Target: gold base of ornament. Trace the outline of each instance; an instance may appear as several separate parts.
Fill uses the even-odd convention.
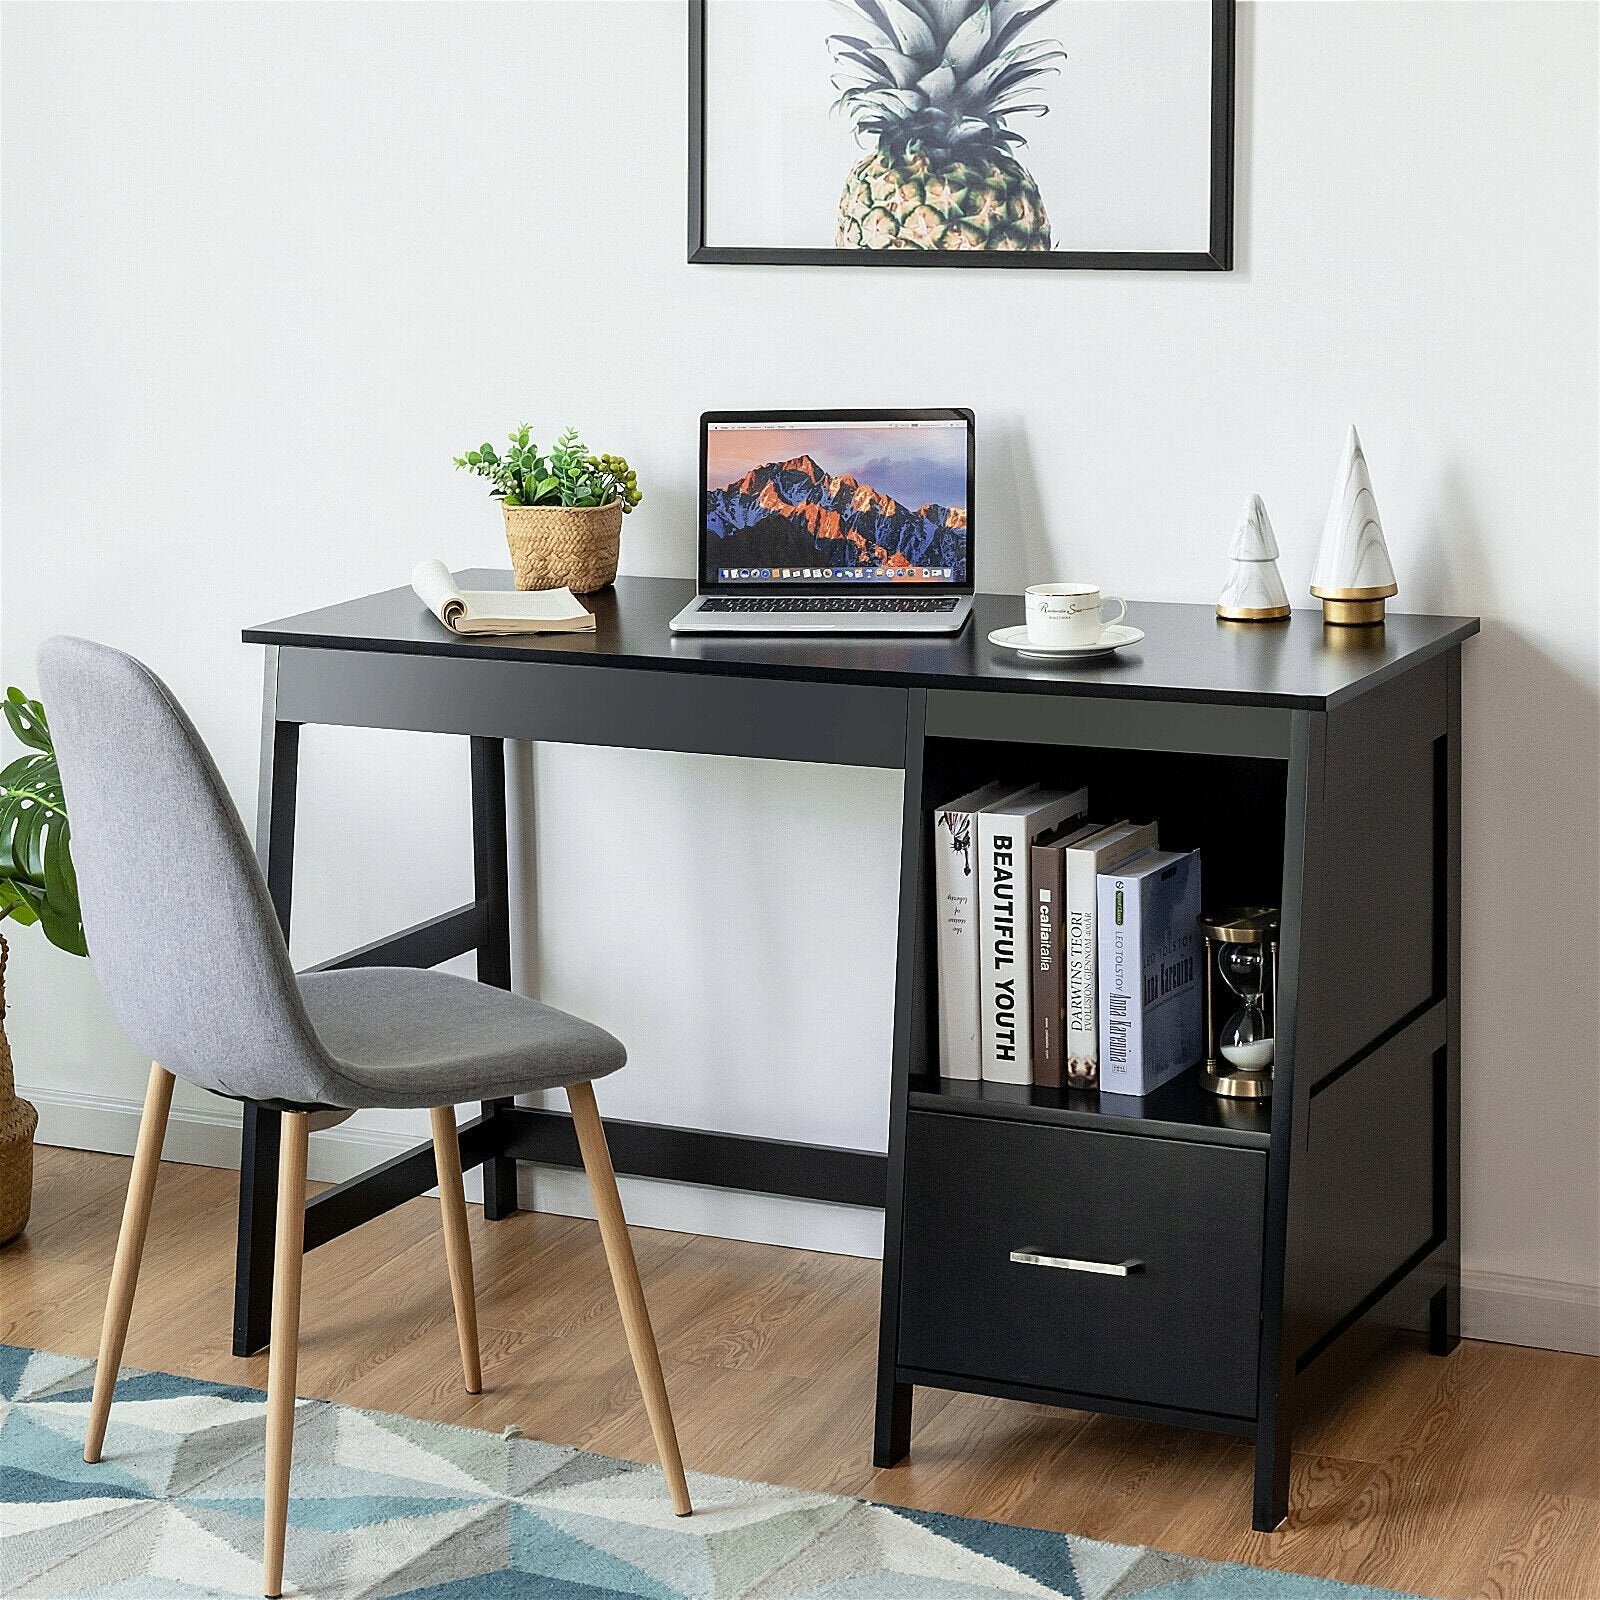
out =
[[[1368,626],[1384,623],[1386,604],[1383,599],[1367,600],[1341,600],[1324,598],[1322,602],[1324,624],[1340,626]]]
[[[1291,615],[1291,608],[1287,604],[1277,607],[1252,608],[1244,607],[1225,607],[1219,603],[1216,608],[1217,618],[1226,621],[1251,623],[1287,620]]]
[[[1262,1100],[1271,1098],[1273,1090],[1273,1074],[1269,1071],[1235,1072],[1222,1063],[1208,1062],[1205,1065],[1201,1081],[1203,1087],[1210,1093],[1226,1099]]]
[[[1391,583],[1387,585],[1359,588],[1325,589],[1313,585],[1309,593],[1322,602],[1325,623],[1340,626],[1370,626],[1384,622],[1386,599],[1397,593],[1397,584]]]

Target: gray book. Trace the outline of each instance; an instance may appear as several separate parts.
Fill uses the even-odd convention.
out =
[[[1145,1096],[1199,1061],[1203,1055],[1202,983],[1203,950],[1197,924],[1201,906],[1200,853],[1149,851],[1099,879],[1100,959],[1101,1086],[1104,1092]]]
[[[978,931],[975,816],[980,807],[1018,791],[1002,782],[992,782],[935,809],[932,815],[934,875],[939,1072],[941,1076],[976,1081],[980,1076]]]

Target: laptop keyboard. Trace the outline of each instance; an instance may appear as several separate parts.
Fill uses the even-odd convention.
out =
[[[959,596],[924,597],[851,595],[847,596],[800,596],[708,597],[701,600],[699,609],[702,613],[737,614],[892,613],[930,614],[948,613],[955,609]]]

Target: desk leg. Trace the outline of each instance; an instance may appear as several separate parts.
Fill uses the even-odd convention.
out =
[[[246,1103],[242,1120],[233,1339],[233,1354],[243,1357],[265,1348],[270,1336],[280,1118],[279,1113]],[[256,842],[257,856],[286,941],[290,927],[300,725],[278,721],[276,715],[278,650],[269,647],[266,656]]]
[[[275,1215],[281,1120],[281,1114],[247,1101],[243,1108],[237,1236],[233,1354],[241,1358],[256,1353],[267,1345],[270,1332],[275,1236]]]
[[[485,915],[484,929],[477,956],[478,981],[509,990],[512,984],[510,941],[507,821],[504,743],[497,738],[470,738],[475,896]],[[484,1214],[488,1220],[498,1220],[517,1209],[517,1163],[512,1157],[496,1156],[485,1161],[483,1169]],[[482,1102],[482,1112],[489,1117],[515,1104],[507,1099]]]
[[[1304,1191],[1305,1165],[1295,1154],[1310,1120],[1310,1084],[1317,1072],[1318,1008],[1331,1002],[1323,967],[1303,960],[1303,952],[1326,949],[1324,895],[1326,832],[1323,799],[1326,764],[1326,714],[1293,713],[1285,811],[1279,979],[1274,995],[1276,1049],[1271,1140],[1267,1163],[1254,1458],[1253,1528],[1271,1533],[1287,1518],[1297,1376],[1294,1357],[1307,1341],[1295,1318],[1309,1302],[1318,1262],[1300,1241],[1306,1228],[1291,1231],[1290,1218],[1304,1219],[1315,1205],[1315,1196]]]
[[[899,891],[889,1129],[874,1448],[874,1465],[889,1468],[904,1458],[910,1449],[913,1387],[896,1379],[900,1309],[900,1262],[907,1109],[911,1072],[926,1060],[928,1007],[925,884],[928,868],[924,848],[926,804],[924,774],[925,691],[913,690],[908,695],[903,797],[901,873]]]

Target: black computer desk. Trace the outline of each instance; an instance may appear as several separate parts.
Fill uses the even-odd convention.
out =
[[[1020,597],[979,596],[971,625],[957,638],[672,637],[667,622],[694,592],[687,581],[627,577],[588,601],[599,620],[595,634],[458,639],[402,587],[245,630],[244,640],[267,647],[257,849],[286,934],[290,923],[299,728],[306,723],[462,734],[470,743],[475,890],[472,902],[322,965],[433,965],[475,951],[481,981],[511,986],[503,740],[546,741],[880,767],[905,774],[887,1155],[676,1127],[608,1122],[619,1172],[886,1209],[875,1460],[890,1465],[909,1449],[913,1386],[934,1385],[1229,1431],[1256,1440],[1255,1526],[1270,1529],[1286,1515],[1291,1421],[1314,1385],[1337,1381],[1386,1330],[1426,1315],[1431,1348],[1445,1354],[1459,1338],[1460,651],[1476,620],[1393,614],[1382,628],[1329,629],[1314,610],[1277,625],[1219,623],[1208,606],[1137,603],[1129,616],[1148,636],[1116,658],[1069,667],[1026,664],[986,643],[990,630],[1022,620]],[[1165,844],[1202,847],[1208,904],[1269,903],[1282,907],[1275,1099],[1267,1106],[1216,1101],[1188,1074],[1146,1099],[940,1080],[932,1026],[929,811],[991,777],[1088,782],[1096,814],[1158,818]],[[243,1129],[234,1347],[245,1355],[268,1341],[278,1115],[247,1105]],[[515,1208],[517,1161],[577,1166],[577,1144],[564,1114],[494,1101],[460,1131],[464,1164],[484,1166],[485,1214],[495,1219]],[[432,1147],[425,1144],[307,1203],[308,1250],[434,1186]],[[1039,1271],[1009,1259],[1018,1245],[1140,1263],[1126,1276]],[[509,575],[476,571],[463,583],[493,588]]]

